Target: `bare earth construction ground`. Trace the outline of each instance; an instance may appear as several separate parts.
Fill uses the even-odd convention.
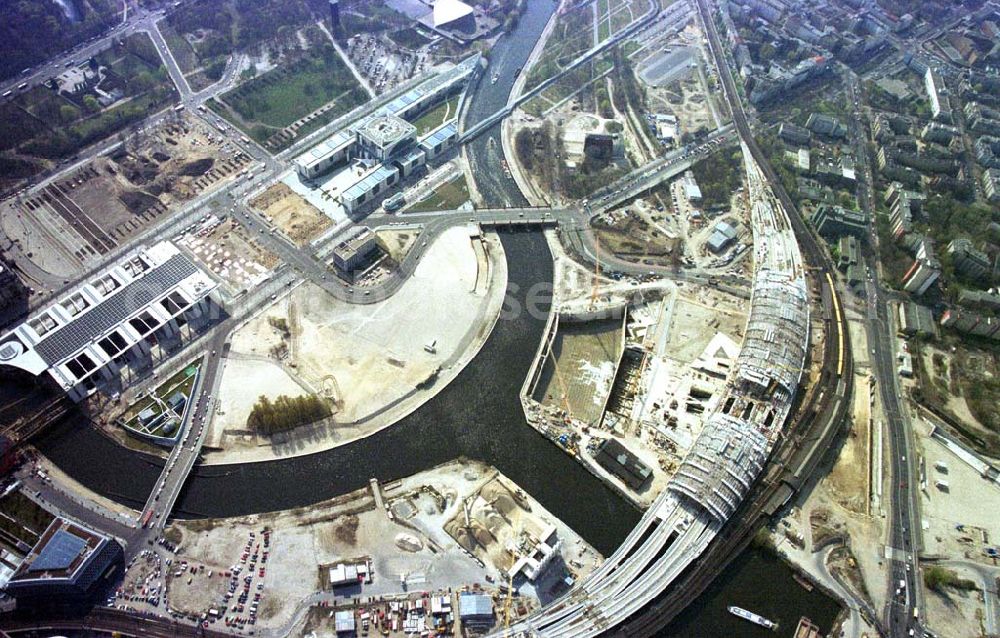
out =
[[[489,334],[500,309],[506,284],[506,266],[498,239],[473,237],[466,226],[445,231],[428,249],[412,277],[389,299],[369,305],[345,303],[323,294],[313,285],[302,285],[235,332],[219,390],[219,406],[209,430],[207,463],[220,463],[257,460],[312,452],[338,445],[369,434],[401,418],[446,385],[476,353]],[[280,438],[266,439],[246,431],[246,417],[259,396],[301,395],[306,393],[323,395],[337,406],[332,419],[300,428]]]

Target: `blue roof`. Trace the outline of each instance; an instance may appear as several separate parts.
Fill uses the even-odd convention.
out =
[[[457,134],[457,120],[451,120],[436,129],[420,140],[420,144],[425,144],[431,146],[435,146],[453,136]]]
[[[493,611],[492,599],[488,595],[472,593],[462,593],[459,597],[459,614],[461,618],[492,615]]]
[[[384,108],[385,112],[396,115],[410,105],[438,92],[442,88],[453,85],[457,82],[463,82],[471,73],[480,56],[476,54],[460,63],[451,69],[425,81],[409,91],[388,103]]]
[[[80,556],[86,546],[86,540],[74,535],[63,529],[59,529],[52,536],[29,566],[28,571],[55,571],[68,569],[76,558]]]
[[[363,194],[370,192],[376,185],[381,183],[389,177],[397,172],[397,169],[388,167],[384,165],[381,165],[367,176],[344,191],[343,197],[350,200],[357,199]]]

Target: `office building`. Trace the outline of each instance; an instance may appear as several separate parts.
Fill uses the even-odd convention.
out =
[[[493,603],[489,594],[473,592],[461,592],[459,596],[459,617],[463,625],[473,629],[480,630],[489,629],[494,623]]]
[[[933,337],[937,335],[937,328],[933,318],[933,314],[930,308],[911,301],[905,301],[898,304],[900,332],[908,336],[929,336]]]
[[[160,341],[176,338],[182,325],[204,316],[212,305],[210,296],[218,284],[167,240],[148,248],[142,247],[56,301],[49,304],[0,338],[0,364],[19,368],[34,375],[49,374],[75,402],[93,394],[101,380],[110,381],[119,377],[122,366],[138,362],[152,363],[149,357],[151,347]]]
[[[106,587],[113,584],[113,578],[122,564],[123,548],[114,540],[95,531],[61,518],[56,518],[49,525],[8,582],[4,591],[17,599],[19,608],[34,608],[71,607],[88,604]]]
[[[652,470],[642,462],[639,458],[616,439],[608,438],[600,444],[595,458],[600,466],[619,479],[633,490],[639,491],[652,480]]]
[[[849,267],[858,265],[859,261],[859,244],[857,239],[851,235],[847,235],[840,238],[838,242],[838,268],[845,272]]]
[[[333,252],[333,262],[335,266],[341,273],[350,274],[370,260],[371,255],[378,250],[378,243],[375,234],[368,228],[357,226],[352,228],[344,238],[338,243]]]

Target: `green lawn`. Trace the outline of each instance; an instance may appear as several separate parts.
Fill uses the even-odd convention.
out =
[[[412,122],[417,129],[417,135],[422,136],[428,133],[444,123],[446,118],[453,118],[457,115],[457,111],[459,96],[455,96],[432,109]]]
[[[138,423],[133,423],[139,414],[147,408],[152,408],[155,413],[159,414],[163,409],[161,403],[155,399],[164,401],[178,391],[188,396],[190,401],[193,390],[197,371],[201,364],[200,360],[190,364],[163,382],[151,394],[133,403],[121,418],[122,422],[137,429],[141,429]],[[157,431],[150,433],[156,435]]]
[[[431,211],[454,210],[470,199],[469,192],[464,176],[459,177],[441,186],[431,195],[413,206],[412,211]]]
[[[355,79],[332,46],[324,46],[286,65],[281,66],[251,80],[237,88],[222,95],[221,100],[234,110],[243,120],[280,130],[338,97],[344,104],[338,105],[341,112],[346,112],[358,104],[364,95]]]

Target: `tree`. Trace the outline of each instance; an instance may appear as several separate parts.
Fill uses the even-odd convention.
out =
[[[65,123],[71,122],[76,119],[77,115],[77,110],[68,104],[65,104],[60,107],[59,112],[59,116],[61,121]]]
[[[83,97],[83,103],[84,107],[87,111],[92,113],[100,110],[100,105],[96,98],[92,95],[87,95]]]

